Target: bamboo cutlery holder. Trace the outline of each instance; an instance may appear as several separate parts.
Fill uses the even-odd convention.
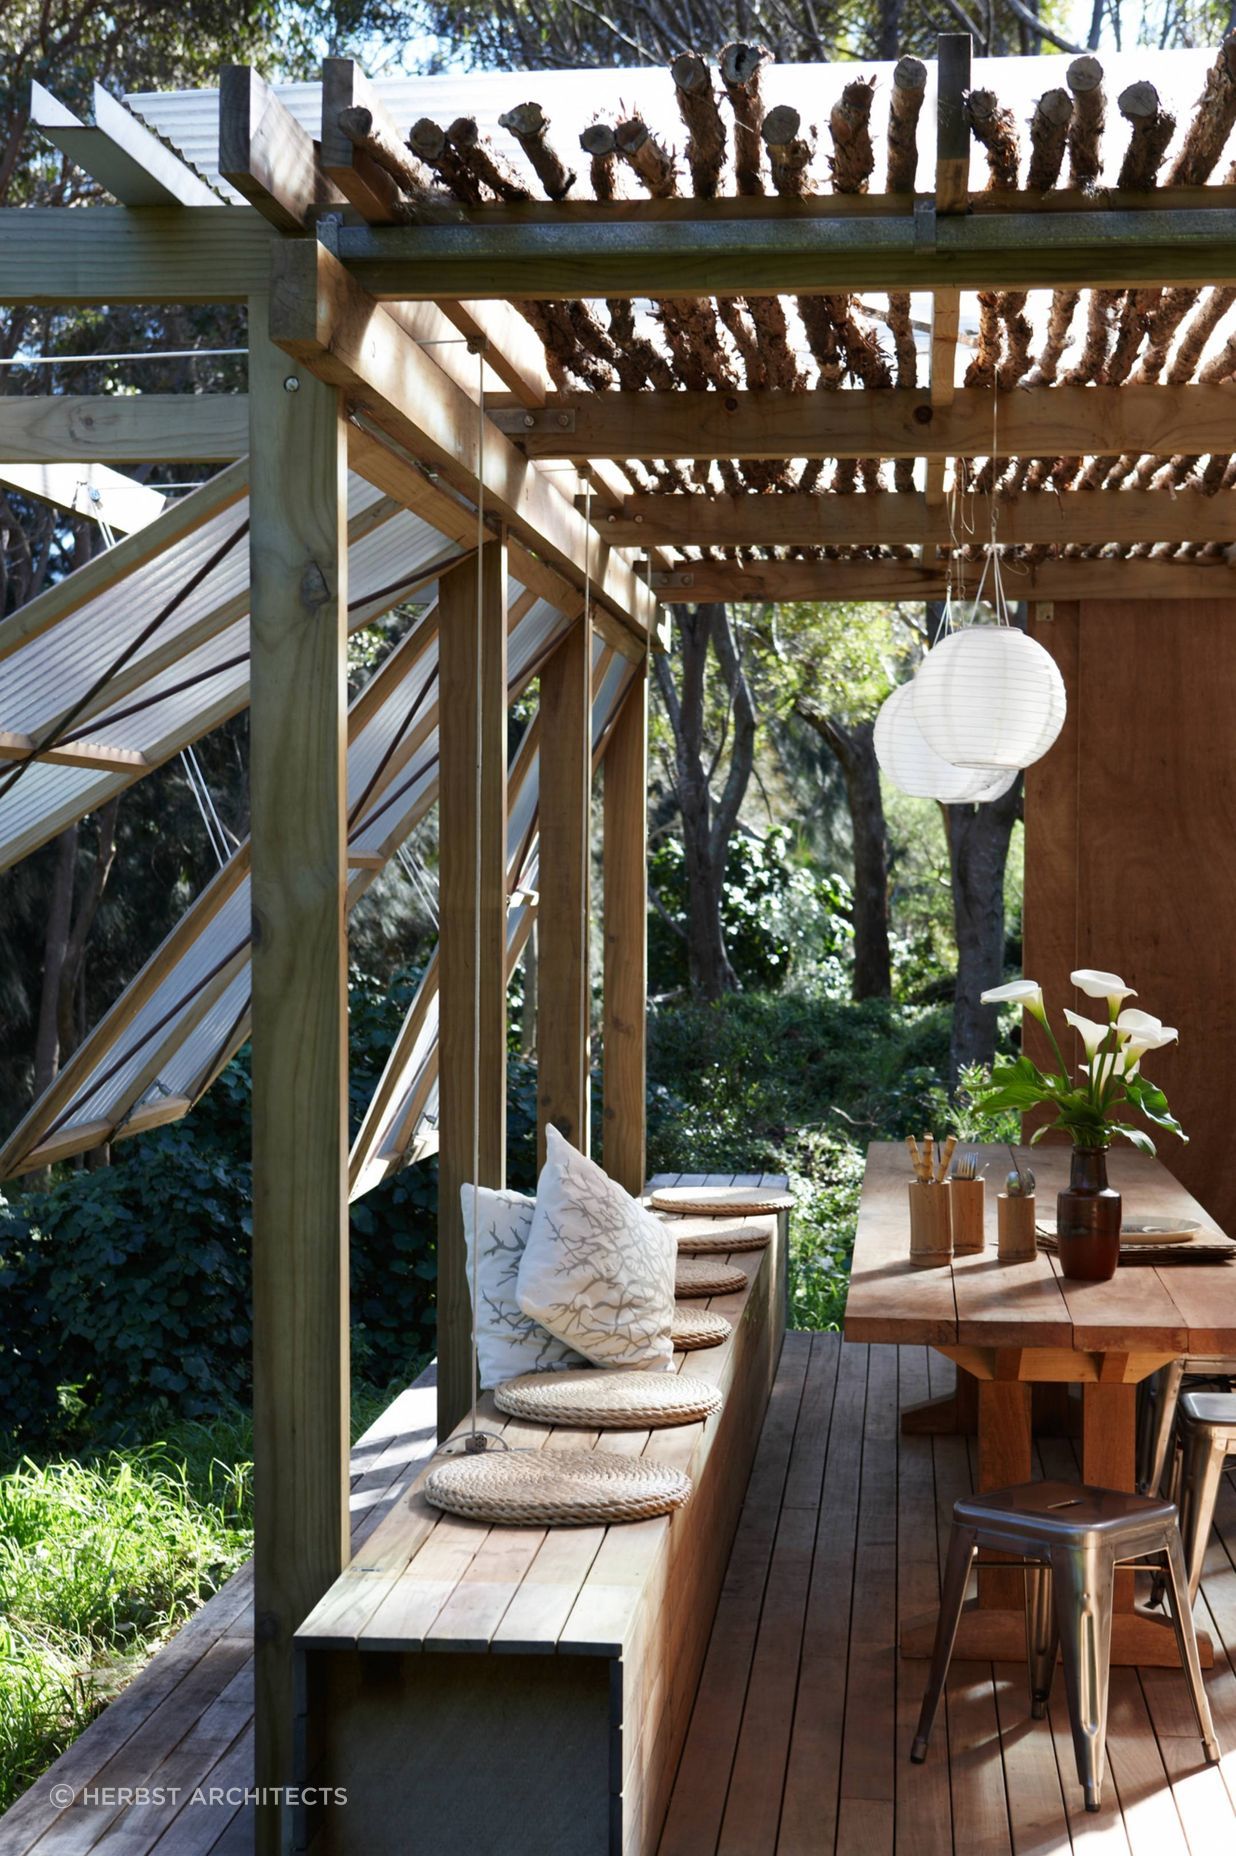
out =
[[[912,1264],[920,1269],[950,1264],[953,1252],[948,1186],[944,1182],[915,1180],[908,1187],[910,1206],[910,1256]]]
[[[997,1200],[998,1236],[998,1255],[1001,1262],[1019,1262],[1032,1260],[1037,1252],[1035,1194],[1013,1195],[1001,1193]]]
[[[984,1249],[985,1185],[983,1179],[953,1179],[912,1182],[909,1187],[911,1244],[910,1249],[911,1262],[918,1268],[936,1267],[950,1263],[954,1255],[976,1254]]]
[[[980,1255],[986,1247],[986,1181],[977,1166],[978,1154],[963,1153],[956,1172],[949,1174],[956,1140],[951,1136],[937,1157],[934,1138],[928,1134],[920,1145],[911,1135],[906,1142],[916,1177],[909,1186],[910,1236],[910,1263],[916,1268],[939,1267],[950,1263],[954,1256]],[[997,1194],[997,1254],[1000,1262],[1024,1262],[1036,1256],[1035,1200],[1033,1194]]]

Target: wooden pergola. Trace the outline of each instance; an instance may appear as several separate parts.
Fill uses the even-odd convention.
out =
[[[633,1191],[643,1184],[647,663],[672,600],[921,600],[977,586],[993,508],[1008,579],[1065,670],[1076,715],[1056,755],[1031,780],[1026,938],[1045,981],[1068,972],[1078,940],[1108,935],[1138,956],[1137,930],[1085,890],[1085,692],[1077,682],[1087,636],[1200,639],[1216,717],[1236,672],[1225,628],[1236,527],[1236,344],[1222,320],[1236,297],[1236,181],[1212,179],[1236,116],[1236,48],[1217,53],[1195,116],[1178,127],[1146,83],[1121,93],[1128,144],[1116,175],[1098,152],[1117,115],[1088,59],[1035,102],[1026,163],[1001,96],[972,78],[968,38],[943,39],[934,78],[914,59],[855,83],[850,69],[773,71],[754,47],[726,48],[719,89],[700,58],[656,76],[687,131],[681,160],[646,111],[585,126],[586,187],[538,104],[507,108],[501,149],[470,118],[405,124],[350,60],[327,60],[319,93],[284,98],[247,68],[223,72],[214,157],[183,159],[159,98],[99,102],[91,122],[37,97],[35,121],[120,204],[0,214],[0,300],[17,305],[247,303],[250,377],[245,397],[0,398],[0,456],[23,463],[227,463],[202,491],[0,628],[0,668],[160,550],[175,550],[247,496],[248,685],[227,700],[251,706],[252,847],[244,866],[253,931],[173,1015],[175,1035],[198,1030],[243,968],[252,985],[167,1104],[143,1096],[163,1061],[147,1050],[140,1089],[93,1121],[77,1096],[81,1065],[6,1155],[11,1171],[186,1111],[252,1023],[259,1785],[291,1771],[292,1635],[347,1562],[347,1206],[352,1190],[422,1152],[431,1087],[440,1172],[439,1410],[444,1433],[470,1398],[469,1319],[458,1189],[478,1156],[482,1183],[503,1182],[507,981],[535,886],[540,940],[539,1119],[589,1143],[589,858],[593,767],[604,767],[604,1164]],[[434,578],[437,708],[416,808],[358,849],[356,812],[381,796],[358,763],[349,791],[349,548],[399,511],[439,538],[394,584],[366,585],[367,613]],[[370,1117],[399,1131],[348,1166],[346,908],[435,796],[440,810],[442,930],[432,1001],[406,1029]],[[135,779],[176,749],[88,733],[77,711],[2,737],[6,761]],[[539,676],[536,882],[509,825],[526,768],[506,766],[507,702]],[[773,82],[826,84],[833,184],[795,108],[768,95]],[[429,631],[378,693],[356,705],[354,744],[415,667]],[[513,673],[516,631],[538,600],[557,617]],[[878,177],[870,135],[880,87],[889,101],[888,172]],[[1196,1166],[1218,1176],[1220,1127],[1210,1109]],[[349,515],[349,471],[383,506]],[[1129,853],[1144,815],[1115,823],[1110,843]],[[1173,802],[1202,775],[1205,729]],[[1214,948],[1192,953],[1174,949],[1196,984]],[[149,1011],[167,961],[135,982]],[[437,1010],[436,1079],[424,1068]],[[1212,760],[1226,796],[1231,749]]]

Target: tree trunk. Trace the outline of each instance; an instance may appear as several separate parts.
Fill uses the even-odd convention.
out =
[[[55,859],[49,900],[34,1065],[34,1091],[36,1100],[56,1077],[60,1058],[60,1014],[61,984],[71,925],[78,828],[74,823],[55,839]]]
[[[981,992],[1002,982],[1005,935],[1004,880],[1012,828],[1021,812],[1022,786],[1020,775],[1009,792],[994,802],[980,805],[942,807],[949,850],[955,931],[958,959],[950,1053],[950,1081],[955,1084],[960,1067],[973,1063],[991,1064],[995,1051],[997,1008],[980,1004]]]
[[[867,721],[850,730],[851,752],[843,766],[852,828],[854,856],[854,955],[853,994],[856,1000],[891,997],[891,963],[889,932],[887,835],[878,767],[873,744],[873,722]]]
[[[76,1048],[85,1033],[85,959],[87,944],[115,859],[117,818],[120,799],[118,794],[101,809],[96,818],[97,838],[94,858],[84,892],[73,916],[59,977],[57,1014],[59,1055],[63,1059]]]
[[[889,933],[887,830],[874,743],[874,723],[868,720],[849,727],[800,700],[795,711],[815,730],[837,759],[843,774],[852,829],[854,864],[853,911],[854,951],[853,998],[891,997],[891,961]]]
[[[726,948],[721,910],[728,850],[754,766],[755,710],[726,607],[718,603],[673,607],[680,642],[681,688],[676,687],[667,654],[654,655],[655,674],[674,738],[676,795],[682,824],[688,919],[687,942],[690,981],[693,994],[713,1001],[738,985]],[[714,802],[711,777],[717,764],[705,765],[705,735],[707,672],[710,647],[715,654],[728,692],[732,730],[727,774],[720,797]]]
[[[524,983],[523,1004],[520,1024],[519,1055],[525,1058],[535,1058],[537,1044],[538,976],[538,932],[534,921],[525,947],[524,956]]]

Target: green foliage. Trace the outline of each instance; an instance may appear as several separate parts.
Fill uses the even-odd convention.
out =
[[[908,1126],[921,1126],[947,1065],[949,1026],[946,1010],[913,1008],[876,1000],[857,1003],[816,987],[732,995],[713,1005],[694,1003],[655,1006],[650,1017],[649,1171],[771,1171],[787,1173],[796,1196],[790,1231],[791,1320],[796,1327],[837,1328],[843,1312],[866,1145],[874,1138],[900,1138]]]
[[[250,1552],[252,1516],[247,1421],[227,1412],[212,1425],[184,1427],[164,1442],[84,1461],[20,1462],[0,1478],[0,1811],[4,1810],[71,1740],[153,1649],[226,1580]]]
[[[223,1402],[248,1400],[251,1338],[250,1273],[249,1054],[246,1046],[188,1118],[115,1147],[113,1165],[93,1172],[63,1169],[48,1191],[25,1191],[0,1200],[0,1289],[6,1309],[0,1351],[0,1449],[64,1447],[82,1439],[146,1437],[170,1418],[207,1419]],[[352,1207],[351,1280],[352,1347],[357,1368],[376,1383],[406,1382],[432,1354],[436,1284],[436,1161],[404,1169]],[[419,976],[411,969],[387,989],[352,975],[352,1110],[355,1124],[372,1091]],[[535,1157],[535,1096],[525,1074],[510,1116],[515,1160],[526,1177]]]
[[[728,847],[722,905],[722,924],[729,958],[742,986],[768,990],[782,987],[795,971],[809,964],[839,991],[844,983],[842,963],[851,938],[849,885],[839,876],[818,877],[796,853],[793,831],[783,825],[772,827],[764,836],[740,831]],[[650,856],[649,882],[660,906],[649,919],[650,989],[655,995],[683,990],[688,982],[687,943],[687,885],[682,841],[677,835],[661,839]]]
[[[956,1088],[951,1096],[942,1083],[930,1092],[928,1112],[924,1126],[937,1134],[955,1134],[961,1143],[1005,1142],[1016,1146],[1021,1140],[1020,1115],[1016,1110],[990,1111],[984,1106],[984,1098],[991,1085],[991,1067],[983,1064],[968,1064],[960,1067]]]
[[[122,1425],[131,1412],[160,1407],[201,1418],[221,1400],[244,1396],[248,1382],[248,1249],[250,1229],[248,1166],[212,1149],[186,1123],[141,1137],[119,1165],[61,1179],[44,1194],[28,1193],[11,1203],[0,1200],[0,1283],[8,1313],[0,1347],[0,1410],[10,1434],[32,1444],[83,1424]],[[64,1411],[57,1396],[60,1386],[75,1387],[74,1409]]]

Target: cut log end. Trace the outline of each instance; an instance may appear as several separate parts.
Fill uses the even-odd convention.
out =
[[[1133,123],[1157,117],[1160,107],[1159,95],[1153,83],[1142,81],[1130,85],[1119,94],[1118,105],[1121,115]]]
[[[548,127],[548,121],[540,105],[533,100],[516,106],[499,117],[499,125],[521,141],[528,137],[542,137]]]
[[[927,79],[927,68],[924,62],[912,56],[903,56],[898,61],[894,70],[892,82],[894,90],[905,93],[919,93],[920,97],[925,91]]]
[[[583,150],[594,158],[601,158],[615,154],[617,144],[615,131],[608,123],[596,122],[586,127],[580,135],[580,144]]]
[[[1103,71],[1100,61],[1095,57],[1088,54],[1077,58],[1069,65],[1066,77],[1067,85],[1076,98],[1102,89]]]
[[[685,53],[676,58],[671,66],[671,77],[678,90],[692,96],[704,95],[711,91],[711,78],[706,61],[695,53]]]
[[[719,61],[721,76],[728,90],[747,90],[758,84],[760,73],[763,65],[771,61],[772,55],[766,46],[732,42],[723,48]]]
[[[409,145],[418,156],[433,163],[439,160],[447,146],[446,134],[440,126],[430,118],[421,118],[414,124],[409,136]]]
[[[787,146],[797,138],[801,125],[801,114],[790,105],[778,105],[765,116],[761,131],[764,142],[770,148]]]

